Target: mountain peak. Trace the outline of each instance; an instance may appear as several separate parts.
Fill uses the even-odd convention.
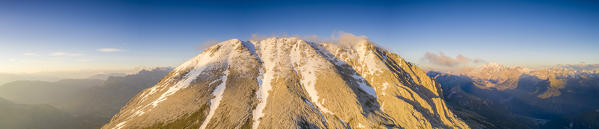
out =
[[[452,114],[440,97],[440,86],[427,76],[423,71],[402,59],[398,56],[365,40],[347,40],[336,43],[309,42],[296,37],[271,37],[261,40],[242,41],[237,39],[227,40],[205,49],[202,53],[177,67],[155,86],[144,90],[131,100],[104,128],[180,128],[184,127],[203,128],[348,128],[469,128],[462,121]]]

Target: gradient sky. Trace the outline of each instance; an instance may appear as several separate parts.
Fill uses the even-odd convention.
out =
[[[460,54],[471,59],[479,59],[511,65],[542,66],[558,64],[599,63],[599,1],[486,1],[302,1],[249,1],[201,2],[182,1],[172,2],[138,0],[140,1],[30,1],[24,0],[10,1],[2,0],[0,4],[0,73],[97,70],[115,70],[130,69],[136,67],[175,66],[200,53],[199,46],[204,43],[212,41],[222,41],[234,38],[248,40],[252,34],[269,35],[315,35],[326,38],[339,31],[366,36],[373,41],[398,53],[409,61],[425,65],[424,54],[428,52],[437,53],[442,52],[449,56],[454,57]]]

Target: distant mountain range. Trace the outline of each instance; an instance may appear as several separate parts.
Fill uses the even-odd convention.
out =
[[[108,122],[109,119],[136,94],[143,89],[150,87],[155,84],[170,71],[170,68],[157,68],[149,70],[143,70],[135,74],[123,76],[112,76],[108,77],[104,80],[96,79],[69,79],[52,82],[44,81],[18,81],[10,82],[0,86],[0,115],[0,128],[14,129],[29,128],[62,129],[100,128],[100,126]],[[13,115],[5,115],[5,111],[7,113]]]
[[[137,126],[163,128],[176,127],[238,127],[242,128],[261,127],[296,127],[317,128],[350,127],[355,128],[384,127],[418,127],[508,129],[599,129],[599,65],[558,65],[550,68],[538,69],[516,66],[505,66],[495,62],[454,72],[440,72],[430,71],[426,73],[398,56],[368,43],[351,44],[347,46],[340,44],[318,44],[290,38],[276,38],[265,41],[248,42],[233,40],[211,47],[202,54],[177,68],[159,68],[140,71],[132,75],[108,74],[93,76],[87,79],[66,79],[55,81],[13,81],[0,85],[0,129],[26,129],[33,128],[56,129],[117,128],[130,128]],[[297,116],[284,121],[297,124],[268,124],[274,120],[283,120],[282,115]],[[254,117],[254,113],[260,105],[264,114]],[[184,105],[191,102],[203,106],[192,108]],[[167,112],[176,115],[165,117],[160,112]],[[271,83],[270,90],[263,89],[266,83]],[[181,110],[188,110],[195,113],[181,113]],[[342,87],[330,88],[331,83]],[[186,89],[182,82],[190,82]],[[280,106],[291,103],[293,107]],[[284,114],[292,110],[295,114]],[[155,102],[158,108],[151,108]],[[415,115],[397,115],[404,113]],[[393,109],[401,106],[401,110]],[[425,122],[419,123],[410,120]],[[219,102],[216,106],[211,104]]]
[[[108,78],[109,77],[125,76],[127,74],[122,72],[130,72],[128,71],[105,71],[101,72],[93,71],[79,71],[77,72],[49,72],[27,73],[0,73],[0,86],[6,83],[12,82],[15,81],[41,81],[52,82],[67,79],[99,79],[104,80]],[[132,72],[138,72],[139,70],[135,71],[129,71]]]
[[[559,65],[551,68],[532,70],[528,68],[515,66],[511,67],[504,66],[496,63],[491,63],[459,72],[450,73],[428,72],[427,74],[441,84],[444,92],[444,96],[450,108],[454,109],[458,115],[473,127],[488,128],[599,128],[599,101],[596,100],[599,96],[599,65]]]

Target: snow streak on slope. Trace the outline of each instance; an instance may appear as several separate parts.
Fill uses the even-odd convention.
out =
[[[318,93],[315,86],[318,79],[316,75],[319,69],[323,69],[327,68],[324,59],[319,60],[317,53],[300,49],[302,46],[300,45],[306,45],[302,47],[311,47],[304,41],[298,40],[296,44],[297,46],[291,52],[290,58],[294,65],[294,67],[300,74],[302,78],[300,80],[301,83],[310,97],[312,102],[325,113],[335,114],[323,106],[324,100],[321,102],[319,98]]]
[[[234,61],[233,60],[234,57],[239,57],[241,53],[235,52],[231,52],[233,53],[227,53],[229,54],[227,62],[227,66],[225,68],[224,75],[220,78],[221,84],[217,86],[216,86],[212,94],[212,95],[216,97],[210,100],[210,110],[204,121],[200,127],[200,129],[205,129],[214,115],[216,111],[216,110],[219,106],[221,101],[222,101],[224,92],[226,88],[228,78],[229,74],[229,69],[231,65],[232,65]],[[239,44],[234,44],[238,46],[232,47],[234,48],[238,48],[244,45],[241,43]],[[247,69],[242,69],[242,71],[247,71]]]
[[[232,48],[231,45],[235,42],[241,42],[234,38],[233,40],[225,41],[207,49],[202,53],[174,69],[174,76],[181,75],[182,79],[177,80],[172,77],[165,79],[166,82],[160,83],[153,87],[147,92],[142,93],[141,101],[144,103],[147,97],[156,93],[163,91],[160,96],[144,106],[136,107],[135,112],[131,115],[127,117],[125,121],[121,122],[119,127],[124,127],[126,122],[130,119],[134,117],[140,116],[151,110],[157,106],[163,101],[167,100],[168,96],[175,94],[179,90],[189,87],[190,83],[197,79],[200,74],[205,70],[215,66],[211,64],[213,64],[227,59],[230,50],[225,50],[228,52],[215,52],[222,47],[225,48]],[[219,102],[222,97],[222,92],[224,91],[227,71],[225,71],[225,76],[220,80],[224,81],[215,89],[214,95],[218,97],[214,99],[210,102],[215,104],[211,106],[211,110],[215,109]]]
[[[212,94],[213,96],[214,94],[215,98],[211,99],[210,104],[210,109],[209,114],[208,114],[200,128],[201,129],[205,129],[208,124],[210,121],[216,110],[220,104],[221,100],[222,100],[224,91],[226,87],[227,78],[229,73],[228,67],[226,71],[225,69],[224,75],[221,79],[221,81],[222,81],[220,85],[216,86]]]
[[[184,88],[188,87],[190,83],[198,77],[206,67],[205,67],[207,63],[209,63],[210,62],[205,60],[210,60],[209,59],[211,57],[206,57],[202,58],[201,56],[200,59],[200,60],[204,59],[203,61],[201,61],[195,66],[193,70],[188,73],[185,77],[185,79],[178,82],[173,86],[169,87],[170,88],[159,97],[159,98],[152,102],[152,106],[155,107],[161,102],[167,99],[167,97],[173,94],[183,88]],[[205,59],[205,58],[209,58],[208,59]]]
[[[168,90],[162,94],[159,98],[152,102],[153,107],[156,107],[158,103],[159,103],[167,99],[167,97],[173,94],[183,88],[184,88],[188,87],[190,83],[196,79],[205,69],[211,66],[209,64],[226,59],[227,55],[222,55],[224,54],[228,54],[228,52],[221,52],[220,54],[214,55],[213,56],[214,49],[218,49],[221,47],[219,46],[216,48],[212,47],[208,49],[212,51],[210,52],[203,53],[196,57],[192,60],[193,62],[186,63],[183,65],[178,67],[177,70],[179,70],[184,69],[188,67],[187,65],[195,64],[191,71],[187,74],[183,80],[177,82],[174,86],[170,86]],[[225,47],[224,48],[228,47],[232,47],[233,46],[229,46],[234,42],[240,42],[239,40],[236,39],[232,40],[227,41],[229,42],[224,42],[217,45],[230,45]]]
[[[371,96],[376,98],[377,97],[375,89],[367,84],[365,80],[363,78],[356,74],[353,74],[352,77],[357,80],[358,80],[357,83],[358,84],[360,89],[365,92]]]
[[[268,97],[270,92],[272,88],[271,83],[274,78],[275,74],[276,64],[279,62],[273,53],[277,52],[275,47],[276,47],[274,43],[270,44],[270,45],[263,41],[255,46],[259,46],[260,52],[260,56],[263,61],[263,67],[264,71],[260,70],[260,76],[263,79],[259,79],[259,88],[256,92],[257,98],[259,102],[255,109],[252,111],[253,119],[253,123],[252,128],[257,129],[260,122],[260,118],[264,117],[263,111],[266,106]]]
[[[120,122],[120,123],[116,125],[114,129],[121,129],[124,125],[126,122],[125,120],[124,122]]]
[[[188,87],[190,83],[198,77],[207,66],[206,65],[214,60],[216,60],[209,55],[210,54],[204,54],[204,53],[197,56],[197,57],[190,61],[185,63],[177,68],[175,69],[183,69],[191,67],[194,68],[184,76],[184,79],[180,80],[170,87],[156,99],[149,104],[142,107],[138,107],[137,111],[132,115],[127,118],[127,120],[133,117],[139,116],[144,114],[147,111],[154,107],[158,106],[159,103],[167,99],[167,97],[175,93],[181,89]],[[159,90],[158,88],[162,88],[161,89],[166,87],[166,85],[159,85],[154,87],[146,94],[142,100],[149,95],[151,95]],[[118,124],[122,125],[117,127],[121,127],[124,126],[127,121],[124,121]],[[150,109],[146,109],[146,108],[151,105]],[[190,66],[192,64],[196,64],[192,66]]]
[[[366,79],[365,79],[357,73],[354,73],[350,76],[355,79],[360,89],[365,92],[371,96],[376,98],[377,97],[375,89],[370,85],[368,84]],[[333,55],[330,55],[333,53],[324,52],[328,50],[319,45],[313,45],[314,48],[315,46],[315,50],[325,58],[330,61],[334,64],[338,66],[344,66],[351,67],[350,65],[343,61],[337,58]],[[370,71],[380,72],[380,69],[371,67],[377,64],[372,64],[375,62],[367,62],[366,65],[371,65],[370,67]],[[361,45],[362,48],[360,53],[363,55],[367,54],[367,52],[363,52],[369,50],[364,46],[366,45]],[[340,58],[344,58],[343,60],[349,60],[345,58],[357,58],[355,57],[357,56],[344,55]],[[366,59],[362,58],[362,60],[374,61],[371,59]],[[353,47],[355,46],[350,46]]]

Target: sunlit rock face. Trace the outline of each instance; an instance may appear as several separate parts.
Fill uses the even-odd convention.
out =
[[[242,41],[235,39],[222,42],[206,49],[202,53],[177,67],[153,87],[144,90],[135,97],[107,124],[102,128],[212,128],[217,129],[238,128],[353,128],[470,128],[454,115],[447,107],[441,96],[441,88],[436,82],[427,76],[425,72],[400,57],[365,40],[358,40],[347,43],[314,43],[291,37],[281,38],[274,37],[258,41]]]

